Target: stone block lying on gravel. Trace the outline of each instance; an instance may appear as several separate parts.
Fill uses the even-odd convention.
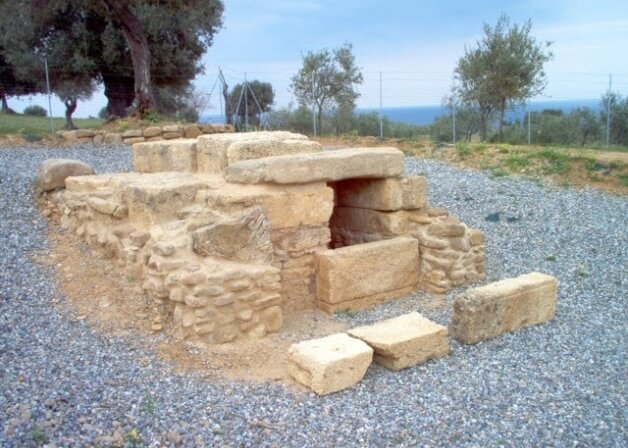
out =
[[[321,338],[305,341],[292,345],[289,350],[289,359],[288,372],[297,382],[311,389],[319,395],[323,395],[342,390],[350,387],[356,384],[362,379],[373,359],[373,349],[365,343],[346,334],[340,333]]]
[[[374,361],[392,370],[397,371],[425,362],[431,359],[447,355],[449,351],[448,340],[448,332],[447,328],[432,321],[415,312],[411,312],[397,317],[381,321],[371,325],[359,327],[349,330],[348,334],[365,342],[374,349]]]
[[[94,174],[93,168],[87,164],[78,160],[68,159],[48,159],[41,163],[39,170],[38,183],[42,191],[50,191],[59,188],[65,188],[65,181],[67,177],[74,176],[89,175]]]
[[[474,344],[520,328],[544,322],[553,318],[555,314],[557,290],[558,283],[556,278],[540,273],[533,272],[525,275],[496,282],[477,288],[472,289],[455,298],[453,308],[453,315],[450,330],[453,337],[465,344]]]

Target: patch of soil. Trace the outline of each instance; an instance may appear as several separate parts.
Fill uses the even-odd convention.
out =
[[[153,350],[162,358],[170,362],[175,370],[185,372],[199,372],[207,378],[225,378],[235,380],[262,381],[279,381],[283,383],[294,384],[287,373],[287,351],[291,344],[302,340],[319,337],[346,330],[349,325],[335,320],[319,310],[295,311],[284,314],[284,325],[279,333],[269,335],[262,339],[241,341],[225,344],[192,343],[175,339],[172,335],[170,321],[171,312],[163,305],[154,303],[143,294],[140,286],[127,279],[122,270],[97,250],[93,250],[77,236],[64,231],[56,225],[51,225],[49,233],[50,256],[37,256],[37,261],[54,268],[58,290],[68,301],[55,299],[55,305],[71,318],[82,320],[100,333],[121,337],[132,344],[138,344]]]

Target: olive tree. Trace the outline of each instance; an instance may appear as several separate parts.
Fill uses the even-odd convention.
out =
[[[531,35],[532,23],[529,19],[523,25],[511,24],[507,15],[501,15],[494,27],[484,23],[483,36],[472,48],[465,48],[465,54],[458,62],[455,73],[459,81],[456,87],[456,93],[462,102],[474,106],[480,113],[482,138],[486,139],[488,125],[493,113],[498,112],[499,136],[501,141],[505,111],[510,107],[519,104],[543,91],[546,85],[545,63],[553,57],[549,49],[551,42],[539,42]]]
[[[308,52],[303,58],[302,68],[292,78],[291,89],[301,106],[306,107],[314,103],[317,111],[317,120],[319,132],[322,131],[322,125],[323,111],[327,108],[334,108],[344,112],[348,109],[352,111],[355,109],[355,102],[359,96],[355,87],[363,82],[363,77],[361,71],[356,65],[351,44],[347,43],[331,51],[324,49],[317,52]]]

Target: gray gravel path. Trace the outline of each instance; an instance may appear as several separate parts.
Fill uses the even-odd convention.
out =
[[[119,446],[121,438],[126,446],[340,447],[359,446],[567,446],[622,447],[628,446],[627,395],[628,200],[593,191],[549,187],[519,178],[491,178],[482,173],[459,170],[440,163],[407,159],[407,172],[428,174],[431,205],[448,209],[469,225],[481,228],[488,234],[489,281],[537,270],[557,276],[561,282],[556,320],[468,348],[451,341],[452,355],[396,374],[373,364],[362,383],[350,390],[320,398],[310,393],[297,393],[278,384],[251,384],[222,381],[210,383],[197,376],[173,374],[152,352],[89,330],[85,323],[59,313],[49,303],[57,294],[49,272],[32,261],[32,252],[46,249],[46,224],[33,205],[31,190],[40,161],[51,156],[77,158],[93,165],[98,172],[131,169],[131,156],[127,147],[94,148],[88,145],[71,149],[0,149],[0,422],[0,446]],[[373,311],[342,317],[357,324],[416,309],[438,322],[448,324],[449,307],[429,307],[425,296],[417,294]]]

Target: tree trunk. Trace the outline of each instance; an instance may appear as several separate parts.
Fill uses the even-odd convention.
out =
[[[65,129],[72,130],[76,129],[76,128],[72,120],[72,115],[75,111],[77,107],[77,101],[76,97],[73,97],[64,101],[65,107],[66,107],[65,114],[66,121],[65,125]]]
[[[0,93],[1,105],[2,103],[1,109],[2,113],[6,113],[6,114],[10,113],[10,111],[7,100],[6,95],[3,89],[0,89]]]
[[[151,90],[150,65],[150,50],[146,36],[142,25],[136,16],[131,12],[127,3],[123,0],[101,0],[117,20],[121,26],[121,30],[129,47],[134,71],[134,81],[135,97],[137,101],[137,111],[140,117],[145,117],[150,111],[155,109],[154,99]]]
[[[502,142],[503,136],[503,127],[504,117],[505,113],[506,99],[502,97],[500,100],[500,109],[499,130],[499,139],[498,137],[499,142]]]
[[[322,105],[318,105],[318,135],[320,136],[324,135],[322,133],[322,126],[323,110]]]
[[[108,117],[113,118],[115,117],[120,118],[127,116],[127,110],[132,104],[135,96],[134,93],[134,82],[132,78],[118,75],[112,75],[108,74],[102,76],[104,87],[104,93],[108,100],[107,109]]]
[[[225,123],[228,125],[233,125],[232,108],[229,98],[228,85],[223,80],[222,94],[224,99],[225,105]]]

